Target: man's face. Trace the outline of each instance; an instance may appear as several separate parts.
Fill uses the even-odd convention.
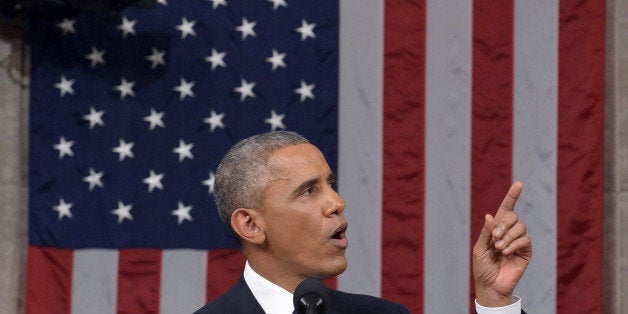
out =
[[[349,241],[345,236],[346,224],[343,214],[345,203],[334,189],[335,181],[330,169],[323,155],[315,146],[308,144],[299,144],[280,149],[271,156],[270,163],[272,171],[271,179],[267,184],[263,196],[262,207],[259,212],[263,216],[266,228],[266,238],[269,252],[273,256],[277,271],[286,276],[298,276],[304,278],[323,278],[339,274],[346,269],[347,263],[344,253]]]

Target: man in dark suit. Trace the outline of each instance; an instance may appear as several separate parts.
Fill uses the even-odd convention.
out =
[[[281,131],[257,135],[241,141],[228,151],[216,171],[215,200],[220,216],[236,237],[247,260],[242,278],[227,293],[200,309],[197,313],[293,313],[292,294],[300,283],[309,278],[325,278],[342,273],[348,265],[344,254],[349,242],[344,234],[348,226],[343,215],[345,203],[335,190],[335,178],[322,153],[304,138],[296,133]],[[485,225],[473,250],[473,267],[476,295],[476,310],[480,313],[486,308],[504,307],[508,310],[520,310],[520,300],[511,294],[526,268],[532,255],[531,242],[525,226],[514,212],[514,206],[522,188],[518,181],[510,188],[495,217],[486,214]],[[407,309],[401,305],[375,297],[351,294],[332,290],[327,309],[328,313],[407,313]]]

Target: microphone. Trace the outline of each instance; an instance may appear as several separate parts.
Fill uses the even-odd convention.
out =
[[[293,298],[293,302],[297,313],[306,314],[318,314],[325,313],[327,308],[329,308],[330,296],[330,290],[324,285],[322,281],[315,279],[306,279],[296,287]]]

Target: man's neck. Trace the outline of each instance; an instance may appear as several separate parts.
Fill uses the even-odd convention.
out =
[[[248,261],[251,268],[253,270],[260,276],[291,293],[293,293],[299,283],[300,283],[307,278],[302,278],[293,274],[291,274],[284,269],[279,269],[273,261],[265,261],[261,258],[257,258],[254,260],[250,260]]]

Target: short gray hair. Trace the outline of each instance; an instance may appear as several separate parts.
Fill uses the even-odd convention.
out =
[[[238,208],[255,208],[261,205],[263,191],[271,173],[268,163],[271,156],[274,152],[282,148],[299,144],[308,144],[309,142],[306,138],[296,133],[288,131],[275,131],[267,133],[259,134],[242,140],[237,143],[225,154],[216,171],[214,196],[218,212],[223,222],[230,228],[231,214]]]

